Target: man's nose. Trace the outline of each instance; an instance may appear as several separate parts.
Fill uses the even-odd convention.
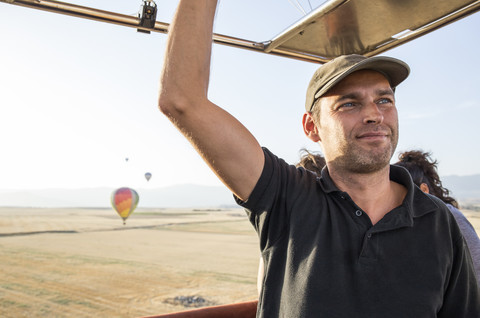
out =
[[[363,120],[365,124],[373,124],[371,123],[377,124],[382,123],[384,118],[383,113],[377,104],[373,102],[369,102],[363,107],[364,119],[365,120]]]

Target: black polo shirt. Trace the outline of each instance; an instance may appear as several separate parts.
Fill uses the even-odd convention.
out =
[[[261,176],[247,202],[237,202],[244,207],[259,236],[262,255],[265,265],[265,273],[262,292],[260,296],[257,317],[349,317],[381,318],[394,317],[404,318],[441,317],[480,317],[480,297],[470,256],[456,222],[446,206],[437,198],[425,194],[414,185],[408,172],[400,167],[391,166],[390,179],[407,187],[408,192],[402,205],[392,210],[373,226],[369,218],[352,200],[347,193],[340,191],[334,184],[325,168],[320,177],[302,168],[298,169],[278,158],[264,148],[265,165]]]

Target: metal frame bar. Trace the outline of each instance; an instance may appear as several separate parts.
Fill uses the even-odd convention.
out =
[[[82,18],[134,28],[138,29],[166,34],[168,31],[169,24],[157,21],[153,29],[145,28],[140,25],[140,20],[138,17],[116,13],[59,1],[49,0],[0,0],[0,2],[61,14]],[[283,49],[276,49],[269,52],[264,52],[265,43],[252,41],[248,40],[214,33],[213,40],[216,43],[243,49],[251,50],[262,53],[266,53],[284,57],[287,57],[310,62],[323,62],[323,61],[303,52],[291,51]]]
[[[299,33],[309,25],[313,19],[328,13],[351,0],[331,0],[312,12],[270,41],[262,42],[257,42],[215,33],[213,36],[213,42],[220,44],[278,56],[291,58],[304,61],[318,63],[326,63],[329,59],[318,55],[310,54],[297,50],[291,50],[281,47],[282,43]],[[72,16],[139,29],[147,31],[159,32],[164,34],[168,33],[169,24],[156,21],[154,28],[151,29],[140,26],[140,19],[136,17],[97,9],[53,0],[0,0],[0,2]],[[399,39],[394,39],[393,40],[364,55],[371,56],[379,54],[428,33],[480,10],[480,0],[477,1],[459,10],[428,25],[418,29]]]

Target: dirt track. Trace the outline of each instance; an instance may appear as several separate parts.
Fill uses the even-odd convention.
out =
[[[123,226],[120,219],[111,210],[71,209],[13,209],[1,208],[0,214],[0,317],[135,317],[179,311],[189,309],[174,301],[176,297],[198,296],[206,301],[204,305],[240,302],[256,298],[256,277],[258,262],[257,236],[240,209],[219,211],[168,210],[138,211],[127,220],[127,225]]]

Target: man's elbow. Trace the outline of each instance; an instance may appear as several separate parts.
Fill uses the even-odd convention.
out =
[[[164,91],[160,90],[158,101],[158,107],[161,112],[165,115],[170,118],[178,118],[189,114],[196,109],[203,107],[209,103],[208,99],[202,94],[196,94],[189,92],[176,91],[174,92]]]
[[[158,99],[158,107],[161,112],[165,115],[169,117],[175,117],[185,112],[188,108],[188,103],[186,99],[181,97],[181,95],[173,94],[174,95],[167,93],[161,92]]]
[[[175,108],[173,101],[172,101],[163,94],[160,94],[158,100],[158,107],[161,112],[166,115],[170,113],[171,113],[171,109]]]

